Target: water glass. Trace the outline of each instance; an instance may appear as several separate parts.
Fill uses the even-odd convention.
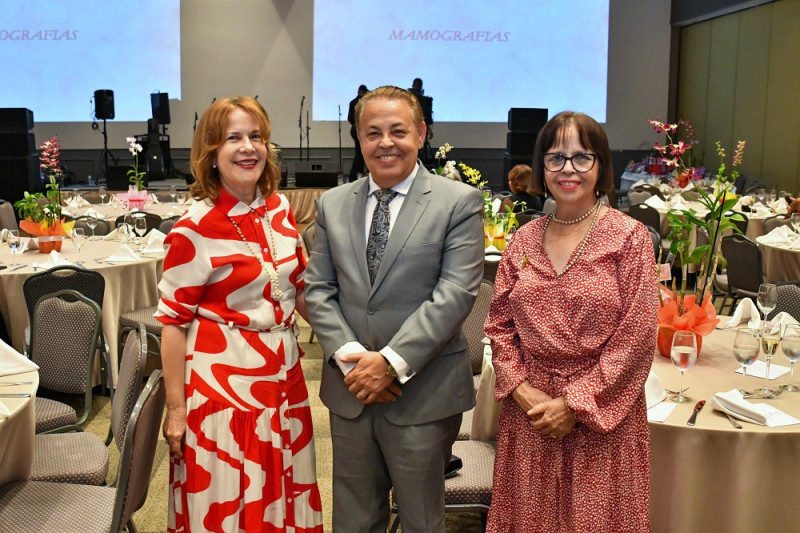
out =
[[[775,284],[767,283],[762,283],[759,287],[757,298],[757,305],[764,315],[763,320],[767,321],[767,315],[774,310],[777,305],[777,287]]]
[[[696,337],[694,331],[676,331],[674,335],[671,350],[671,362],[680,369],[681,376],[677,395],[672,396],[671,400],[676,403],[685,403],[691,401],[691,398],[683,395],[683,378],[685,371],[692,367],[696,363],[697,357]]]
[[[741,365],[742,375],[740,393],[744,396],[752,394],[745,390],[746,369],[758,359],[760,348],[759,331],[755,329],[745,328],[737,330],[733,348],[733,352],[736,359]]]
[[[87,237],[84,228],[73,228],[71,235],[73,244],[78,251],[78,261],[82,263],[81,249],[84,245],[86,241]]]
[[[102,187],[99,187],[98,193],[101,199],[101,204],[105,204],[104,200],[107,194],[107,190],[106,188],[101,186]]]
[[[176,186],[172,185],[171,187],[170,185],[169,193],[172,199],[172,200],[173,205],[176,201],[177,190]]]
[[[800,326],[792,324],[786,326],[783,335],[781,342],[781,349],[785,357],[789,360],[791,369],[789,380],[787,384],[781,385],[780,388],[788,392],[798,392],[798,387],[794,385],[794,379],[793,375],[795,362],[800,358]]]
[[[18,249],[20,241],[19,230],[9,230],[7,236],[7,243],[11,250],[12,257],[10,266],[16,266],[16,254],[18,253]]]
[[[790,220],[791,226],[795,233],[800,233],[800,213],[792,213]]]

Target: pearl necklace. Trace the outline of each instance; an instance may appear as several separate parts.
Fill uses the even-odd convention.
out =
[[[556,217],[557,211],[551,215],[551,219],[556,222],[563,225],[567,225],[576,224],[584,220],[594,212],[600,206],[600,201],[598,200],[591,209],[584,214],[577,218],[572,220],[561,220]]]
[[[284,293],[279,287],[279,275],[277,271],[277,265],[276,248],[274,234],[271,225],[271,219],[268,212],[265,212],[271,247],[270,254],[272,261],[275,265],[268,265],[263,259],[262,255],[252,248],[250,243],[244,236],[238,224],[228,215],[226,215],[233,225],[240,237],[251,253],[258,261],[261,265],[264,272],[266,272],[270,280],[272,299],[279,300],[284,299]]]
[[[579,259],[583,252],[589,237],[596,223],[600,210],[596,208],[599,204],[599,201],[590,212],[595,211],[595,213],[588,230],[582,241],[580,243],[573,254],[571,259],[560,273],[557,272],[558,277],[562,275]],[[550,214],[545,224],[543,231],[543,235],[545,234],[551,220],[555,220],[554,216]],[[585,219],[586,215],[583,216]]]

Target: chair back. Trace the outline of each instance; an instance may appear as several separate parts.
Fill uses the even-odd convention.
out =
[[[307,254],[310,254],[311,248],[313,244],[315,236],[315,222],[312,221],[309,225],[305,227],[302,234],[302,238]]]
[[[748,177],[745,187],[745,194],[747,194],[758,191],[760,189],[766,189],[766,184],[764,180],[760,178],[754,178]]]
[[[787,283],[777,285],[778,302],[775,309],[768,315],[768,319],[772,319],[781,312],[786,312],[796,320],[800,321],[800,287],[792,283]]]
[[[80,193],[81,197],[87,202],[94,205],[99,204],[103,201],[100,196],[99,191],[95,190],[91,190],[89,191],[84,191]]]
[[[154,193],[157,200],[162,203],[171,203],[175,201],[171,195],[169,190],[156,190]]]
[[[79,228],[84,228],[85,231],[90,237],[92,234],[97,235],[107,235],[110,231],[110,224],[105,220],[83,215],[74,219],[74,227]],[[95,226],[92,230],[89,224],[90,219]]]
[[[167,219],[162,220],[158,228],[160,231],[166,235],[170,232],[176,223],[180,218],[180,216],[174,216]]]
[[[659,258],[659,253],[661,250],[661,244],[662,240],[660,234],[656,229],[649,225],[645,226],[650,234],[650,235],[653,242],[655,258],[657,261]],[[662,252],[662,260],[664,254]]]
[[[493,283],[485,279],[480,282],[478,294],[471,310],[469,314],[462,325],[462,329],[467,341],[467,351],[468,351],[473,374],[480,374],[482,370],[482,366],[484,350],[484,344],[481,342],[484,337],[484,326],[488,313],[494,289]]]
[[[12,203],[0,199],[0,229],[18,230],[19,229]]]
[[[652,196],[656,196],[665,201],[665,197],[658,186],[647,184],[641,184],[631,188],[632,191],[645,192],[649,192]]]
[[[557,209],[556,201],[552,198],[548,197],[544,202],[542,209],[542,212],[547,215],[554,213]]]
[[[105,280],[99,272],[68,265],[54,267],[43,272],[31,275],[23,283],[23,293],[29,315],[29,323],[33,323],[34,308],[38,300],[44,296],[63,289],[71,289],[94,301],[101,309],[103,304],[105,285]],[[68,295],[65,299],[69,300]]]
[[[156,369],[150,376],[132,410],[125,434],[121,456],[111,531],[121,531],[130,521],[133,514],[145,502],[150,481],[156,448],[160,433],[160,426],[166,398],[161,371]]]
[[[132,216],[135,218],[144,217],[146,221],[146,230],[145,235],[149,233],[152,229],[159,229],[162,219],[159,215],[152,213],[142,211],[138,211],[118,216],[114,224],[118,226],[125,222],[125,217]]]
[[[112,402],[111,417],[111,429],[117,448],[121,451],[126,430],[134,404],[142,389],[147,353],[147,343],[146,326],[140,323],[137,327],[130,331],[127,337],[122,353],[115,394]]]
[[[39,366],[40,386],[46,389],[69,394],[85,393],[90,400],[93,363],[99,340],[101,312],[100,307],[93,301],[77,291],[66,289],[42,297],[36,302],[31,329],[30,358]]]
[[[759,286],[763,281],[762,253],[757,244],[746,236],[737,234],[723,236],[721,243],[722,254],[727,260],[728,285],[730,290],[743,290],[748,296],[752,294],[757,295]]]
[[[654,194],[648,191],[636,190],[630,190],[627,194],[628,207],[630,206],[643,203]]]
[[[791,220],[786,218],[782,215],[775,215],[767,218],[762,221],[763,234],[767,234],[776,228],[782,226],[791,226]]]
[[[644,203],[640,203],[629,206],[628,215],[644,224],[644,225],[652,227],[658,231],[661,226],[661,220],[659,212],[654,208]]]

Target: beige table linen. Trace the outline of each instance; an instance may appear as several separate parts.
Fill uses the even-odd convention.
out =
[[[156,305],[159,296],[157,286],[163,270],[164,253],[144,256],[141,262],[100,263],[95,260],[110,256],[119,245],[120,241],[89,240],[81,250],[84,267],[101,272],[106,282],[102,311],[103,331],[108,342],[114,383],[118,366],[118,348],[119,318],[121,314],[135,309]],[[43,263],[49,256],[34,251],[30,251],[13,258],[17,263],[30,265],[18,270],[8,269],[0,271],[0,309],[14,348],[20,352],[23,347],[24,330],[28,323],[28,314],[22,289],[24,280],[34,273],[33,263]],[[63,257],[73,263],[78,262],[78,252],[69,239],[64,239],[61,252]],[[0,261],[8,264],[13,260],[7,246],[0,248]]]
[[[762,258],[764,275],[767,282],[774,283],[785,281],[792,281],[800,279],[800,250],[791,249],[787,246],[774,245],[766,243],[759,242],[759,246],[762,252]]]
[[[29,479],[31,471],[33,456],[35,425],[35,397],[39,381],[38,370],[0,377],[0,385],[4,382],[31,382],[31,384],[0,387],[0,392],[7,393],[28,393],[32,395],[27,398],[0,398],[3,404],[10,412],[8,416],[0,419],[0,485],[14,481]]]
[[[796,511],[796,496],[800,491],[800,425],[771,428],[743,422],[740,430],[735,429],[724,414],[713,410],[709,401],[712,394],[740,387],[741,376],[734,371],[739,367],[732,354],[735,330],[717,330],[705,338],[696,366],[685,372],[684,387],[689,387],[687,394],[694,401],[678,405],[664,423],[650,423],[651,443],[651,515],[653,533],[703,532],[748,533],[759,531],[799,531],[800,525]],[[499,411],[491,394],[479,395],[473,419],[473,430],[483,435],[495,428]],[[679,381],[679,372],[668,359],[656,353],[652,368],[667,389],[677,389]],[[766,402],[796,418],[800,418],[800,393],[785,393],[773,400],[750,400],[754,402]],[[699,399],[707,401],[694,427],[685,425]],[[494,382],[492,364],[485,364],[481,384]],[[763,379],[746,377],[746,387],[750,390],[763,385]],[[778,364],[788,364],[779,351],[772,361]],[[788,375],[772,382],[774,386],[787,382]],[[721,324],[727,323],[728,317],[721,317]],[[795,381],[800,382],[800,370]]]

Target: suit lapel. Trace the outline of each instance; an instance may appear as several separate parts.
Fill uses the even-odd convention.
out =
[[[385,251],[372,288],[372,293],[380,285],[404,246],[410,235],[422,216],[430,201],[429,194],[431,190],[431,177],[421,164],[419,170],[404,201],[401,209],[393,225]],[[364,270],[366,273],[366,260],[364,256]]]
[[[354,188],[353,194],[349,197],[349,205],[342,205],[342,212],[344,215],[344,219],[350,221],[350,236],[353,253],[363,280],[366,286],[370,285],[368,268],[366,258],[366,237],[365,228],[366,206],[367,194],[369,190],[369,183],[368,179],[363,179],[361,185]],[[354,213],[352,217],[348,216],[347,213]]]

